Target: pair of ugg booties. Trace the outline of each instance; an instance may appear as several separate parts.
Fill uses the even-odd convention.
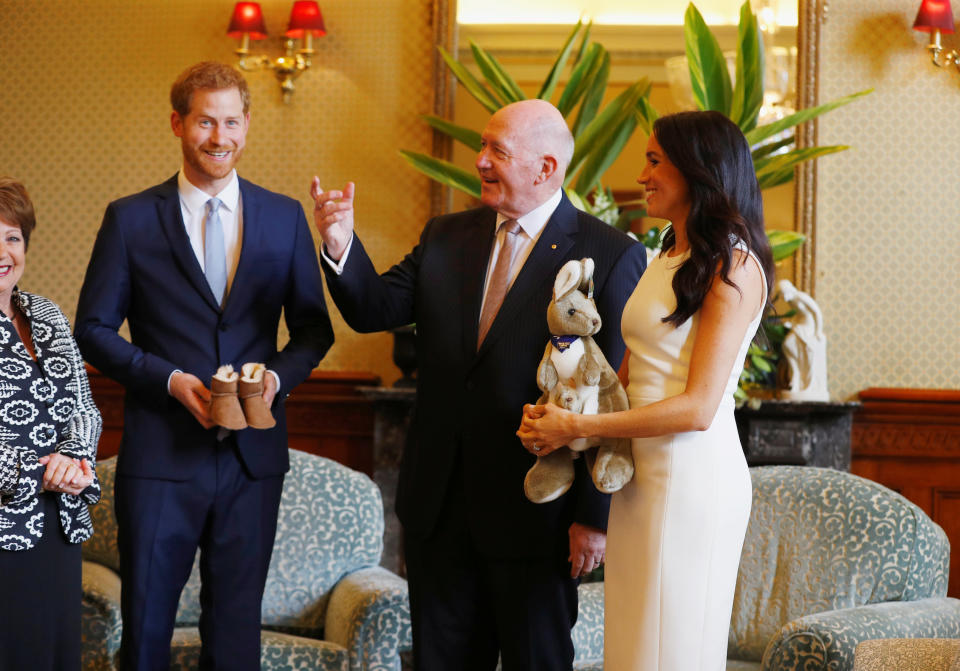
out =
[[[266,371],[265,365],[261,363],[247,363],[242,366],[242,376],[233,370],[232,365],[220,366],[211,381],[211,417],[215,424],[229,430],[241,430],[248,427],[256,429],[269,429],[275,426],[276,422],[262,396]]]

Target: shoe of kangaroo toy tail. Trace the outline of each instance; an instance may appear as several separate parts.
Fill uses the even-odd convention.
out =
[[[241,430],[247,427],[247,423],[237,395],[239,376],[230,365],[219,367],[216,373],[211,380],[211,398],[210,411],[212,421],[219,426],[231,430]]]
[[[574,457],[570,450],[563,447],[545,456],[537,457],[536,463],[529,469],[524,480],[524,493],[531,502],[538,503],[546,503],[557,499],[569,490],[573,483],[575,475],[574,466]]]
[[[239,381],[238,394],[247,423],[253,429],[270,429],[276,425],[276,421],[271,412],[269,407],[262,398],[266,369],[263,363],[245,363],[242,367],[242,376]]]

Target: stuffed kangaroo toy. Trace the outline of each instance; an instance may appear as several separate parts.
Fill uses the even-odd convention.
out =
[[[547,310],[547,322],[552,335],[538,369],[537,382],[543,393],[537,404],[552,403],[568,410],[584,414],[595,414],[628,409],[628,400],[616,374],[591,336],[599,331],[602,324],[593,299],[593,259],[569,260],[560,270],[555,281],[553,296]],[[528,499],[536,503],[543,503],[555,500],[570,488],[574,479],[574,459],[585,451],[594,483],[600,492],[611,493],[620,489],[632,478],[634,472],[630,439],[575,439],[567,447],[538,458],[525,477],[524,490]]]

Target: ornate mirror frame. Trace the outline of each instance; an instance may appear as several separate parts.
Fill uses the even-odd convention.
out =
[[[818,104],[819,61],[818,63],[821,27],[826,20],[828,0],[798,0],[798,22],[797,37],[798,59],[797,90],[797,109],[804,109]],[[801,290],[813,295],[815,290],[816,206],[817,176],[815,160],[802,163],[796,170],[795,209],[795,229],[807,236],[807,241],[800,249],[795,260],[795,285]],[[808,147],[817,144],[817,122],[815,120],[798,127],[796,136],[798,147]]]

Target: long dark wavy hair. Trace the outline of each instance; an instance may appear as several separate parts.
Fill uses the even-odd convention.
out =
[[[661,148],[686,181],[691,203],[685,226],[691,254],[674,275],[673,285],[678,307],[662,321],[679,326],[699,310],[712,285],[718,266],[722,282],[741,290],[729,277],[735,244],[740,241],[757,256],[765,274],[768,306],[774,275],[772,253],[764,228],[762,199],[749,146],[739,127],[721,113],[712,111],[680,112],[659,118],[653,125],[653,132]],[[676,236],[672,226],[664,236],[662,246],[664,255],[676,246]]]

